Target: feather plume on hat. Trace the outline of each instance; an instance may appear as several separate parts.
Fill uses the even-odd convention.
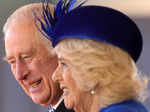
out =
[[[125,51],[132,57],[135,62],[137,61],[141,53],[142,49],[142,37],[139,29],[137,26],[129,17],[122,13],[118,11],[111,8],[100,6],[93,6],[95,5],[87,6],[81,6],[86,2],[84,1],[75,8],[73,10],[74,4],[78,1],[74,0],[61,0],[57,3],[53,17],[51,14],[48,7],[48,3],[46,2],[43,3],[43,22],[37,17],[36,16],[36,20],[40,22],[41,26],[37,28],[51,41],[54,48],[62,39],[71,38],[80,38],[89,39],[102,42],[108,43],[120,48]]]

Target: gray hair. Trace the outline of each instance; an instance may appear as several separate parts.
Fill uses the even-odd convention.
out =
[[[35,37],[39,37],[35,39],[40,39],[40,42],[44,44],[45,46],[46,44],[46,46],[51,53],[51,54],[55,54],[53,50],[52,51],[52,46],[50,41],[41,34],[41,32],[39,32],[35,24],[35,17],[33,13],[37,13],[35,14],[40,18],[42,18],[42,3],[33,3],[31,4],[30,4],[23,6],[19,8],[9,17],[4,25],[3,30],[4,36],[5,38],[5,34],[6,36],[8,30],[14,27],[19,24],[20,26],[21,24],[23,29],[23,25],[28,25],[29,27],[33,27],[33,29],[35,32]],[[54,9],[54,6],[50,4],[49,3],[50,12],[52,13]],[[38,22],[37,25],[39,25]]]

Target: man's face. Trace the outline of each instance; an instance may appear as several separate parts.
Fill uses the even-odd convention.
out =
[[[6,59],[10,65],[11,67],[12,72],[15,78],[25,91],[26,92],[28,96],[30,96],[35,103],[43,105],[54,104],[58,98],[61,93],[61,91],[59,88],[58,84],[53,82],[51,78],[52,73],[53,73],[57,66],[57,57],[55,56],[50,55],[47,48],[46,47],[39,39],[35,33],[36,30],[32,27],[30,27],[26,26],[22,27],[18,25],[9,29],[6,33],[5,38],[5,43]]]

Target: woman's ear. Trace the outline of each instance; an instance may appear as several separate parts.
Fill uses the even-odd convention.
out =
[[[101,89],[100,90],[101,86],[100,88],[100,83],[96,82],[94,86],[93,84],[93,87],[89,90],[90,94],[94,95],[94,94],[98,93]]]

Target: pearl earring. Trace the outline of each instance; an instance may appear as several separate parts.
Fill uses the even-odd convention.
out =
[[[91,90],[91,94],[94,95],[95,93],[95,91],[93,90]]]

